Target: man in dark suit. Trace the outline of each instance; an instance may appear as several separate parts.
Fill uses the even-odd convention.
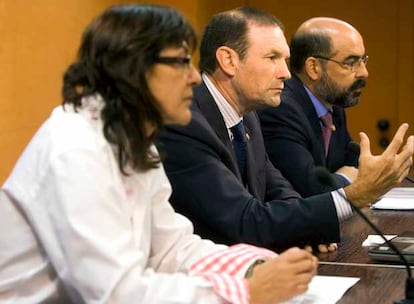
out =
[[[336,249],[330,243],[339,241],[339,221],[350,216],[352,211],[349,205],[337,192],[341,191],[359,207],[365,207],[407,175],[414,147],[414,138],[410,137],[400,152],[408,125],[401,126],[387,151],[387,155],[372,156],[369,149],[369,140],[365,134],[361,133],[361,163],[360,176],[352,185],[340,190],[303,199],[271,164],[266,154],[258,118],[253,110],[267,106],[278,106],[284,81],[291,77],[285,60],[289,57],[289,49],[284,36],[281,23],[274,17],[262,11],[249,8],[240,8],[215,15],[206,28],[200,46],[200,65],[202,72],[203,83],[195,90],[192,108],[192,121],[187,127],[169,127],[160,139],[167,156],[164,165],[173,187],[171,202],[178,212],[183,213],[193,221],[196,233],[219,242],[230,244],[242,241],[274,249],[282,249],[295,245],[322,245],[319,249],[324,251]],[[234,129],[244,125],[242,136]],[[239,149],[240,142],[244,143],[244,149]]]
[[[351,140],[346,124],[346,117],[344,108],[357,105],[368,75],[366,64],[368,59],[366,55],[362,37],[356,29],[344,21],[332,18],[312,18],[301,25],[293,37],[290,48],[291,54],[290,63],[293,77],[286,82],[279,107],[260,110],[258,114],[260,119],[267,152],[271,161],[291,183],[295,190],[305,197],[346,186],[356,178],[359,154],[356,143],[350,144]],[[331,177],[334,182],[331,187],[324,187],[313,182],[312,174],[317,166],[326,167],[331,173]],[[324,122],[324,116],[331,116],[332,123]],[[331,137],[326,140],[325,136]]]

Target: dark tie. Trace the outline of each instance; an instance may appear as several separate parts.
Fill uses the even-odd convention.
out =
[[[334,127],[332,119],[332,114],[329,110],[325,115],[321,116],[320,118],[322,122],[322,130],[324,141],[325,151],[325,155],[327,155],[328,154],[330,139],[333,131],[335,127]]]
[[[243,121],[240,121],[238,124],[230,128],[231,131],[233,135],[233,141],[232,141],[234,149],[237,159],[240,172],[243,178],[244,174],[244,171],[246,159],[246,134],[244,126]]]

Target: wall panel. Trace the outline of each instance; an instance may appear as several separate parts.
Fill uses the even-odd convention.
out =
[[[413,62],[413,0],[400,0],[396,1],[380,0],[371,0],[361,1],[355,0],[327,2],[323,0],[314,0],[310,2],[306,0],[296,0],[292,2],[257,0],[249,0],[247,4],[262,8],[272,13],[280,19],[286,25],[286,35],[289,41],[293,33],[302,22],[309,18],[317,16],[326,16],[340,18],[354,25],[363,36],[367,54],[370,56],[368,67],[369,72],[368,85],[363,93],[360,104],[356,107],[347,110],[350,131],[355,139],[359,140],[358,131],[364,131],[371,137],[372,150],[379,154],[382,150],[378,144],[380,137],[384,135],[390,138],[393,133],[401,122],[407,121],[414,125],[413,112],[409,105],[413,101],[412,89],[414,72],[412,68]],[[378,119],[388,119],[391,125],[390,130],[383,135],[377,128]],[[413,132],[414,128],[409,129]]]
[[[33,1],[21,0],[0,0],[0,65],[1,69],[0,78],[0,183],[5,179],[24,147],[53,107],[61,103],[60,91],[62,74],[69,63],[74,59],[82,31],[92,18],[108,6],[119,1],[111,0],[74,0],[66,1],[44,0]],[[314,16],[329,16],[341,18],[353,24],[364,36],[367,52],[370,56],[368,67],[370,74],[367,87],[358,106],[348,111],[351,133],[357,139],[357,132],[364,129],[371,138],[374,152],[382,151],[377,145],[380,134],[375,124],[379,118],[388,118],[391,123],[391,132],[400,123],[406,121],[412,124],[410,131],[414,132],[414,0],[369,0],[363,1],[351,0],[345,1],[297,0],[289,2],[278,0],[271,1],[263,0],[154,0],[145,2],[174,6],[186,15],[200,34],[212,14],[246,4],[259,7],[269,11],[282,20],[286,27],[286,35],[289,41],[292,34],[305,19]],[[198,58],[195,54],[195,64]]]
[[[66,68],[75,58],[82,31],[91,20],[105,8],[121,1],[109,0],[74,0],[66,1],[44,0],[33,1],[21,0],[0,0],[0,36],[2,40],[0,44],[0,64],[1,68],[0,81],[0,184],[4,181],[11,170],[18,157],[38,127],[48,116],[52,108],[61,103],[60,91],[62,75]],[[198,9],[198,2],[182,0],[174,1],[146,1],[146,3],[154,3],[174,6],[183,12],[197,27]]]

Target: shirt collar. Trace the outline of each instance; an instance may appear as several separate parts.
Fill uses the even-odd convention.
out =
[[[218,107],[220,112],[223,117],[225,124],[228,129],[238,124],[243,118],[239,116],[236,110],[231,106],[209,78],[206,73],[202,73],[202,79],[213,98]]]
[[[329,111],[333,112],[332,111],[332,109],[327,109],[315,95],[304,85],[303,85],[309,97],[310,98],[319,118],[323,116]]]

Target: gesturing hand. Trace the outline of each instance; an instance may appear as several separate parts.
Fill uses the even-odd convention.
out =
[[[361,142],[360,143],[361,151],[359,161],[359,167],[357,179],[350,185],[344,188],[347,198],[356,206],[360,208],[367,206],[379,198],[383,194],[402,181],[407,175],[412,164],[412,156],[414,152],[414,137],[410,135],[404,145],[404,137],[409,125],[405,123],[400,126],[390,144],[381,155],[372,155],[370,148],[370,142],[368,136],[364,133],[360,133]]]

